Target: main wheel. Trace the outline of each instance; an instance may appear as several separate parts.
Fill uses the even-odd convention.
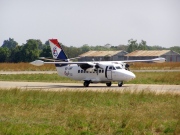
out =
[[[89,81],[84,81],[84,85],[83,83],[84,87],[88,87],[90,83]]]
[[[106,86],[110,87],[112,84],[113,83],[110,82],[106,83]]]
[[[123,81],[119,82],[118,83],[118,87],[122,87],[123,83]]]

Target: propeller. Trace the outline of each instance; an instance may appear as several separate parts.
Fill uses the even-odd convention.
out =
[[[98,69],[103,69],[98,62],[97,64],[96,62],[95,66],[94,66],[97,74],[98,76]]]
[[[125,63],[124,64],[125,69],[130,71],[130,66],[134,65],[134,63],[127,63],[129,64]]]
[[[126,63],[125,65],[125,69],[128,70],[129,70],[130,65]]]

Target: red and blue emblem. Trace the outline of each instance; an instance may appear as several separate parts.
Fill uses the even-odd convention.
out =
[[[58,56],[58,52],[56,47],[54,47],[53,50],[53,56],[56,57]]]
[[[51,49],[53,57],[53,58],[62,60],[63,61],[69,61],[66,59],[68,59],[66,55],[58,42],[58,40],[56,39],[51,39],[49,40],[50,42]]]

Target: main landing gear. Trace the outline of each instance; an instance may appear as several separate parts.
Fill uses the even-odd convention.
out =
[[[84,81],[84,85],[83,83],[84,87],[88,87],[90,83],[90,81]]]
[[[109,82],[105,84],[107,85],[105,86],[109,87],[113,84],[110,82]]]

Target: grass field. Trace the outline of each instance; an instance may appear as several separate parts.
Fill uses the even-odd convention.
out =
[[[32,65],[28,63],[0,63],[0,71],[49,71],[49,70],[51,71],[56,70],[54,64],[48,64],[38,67]],[[139,63],[129,64],[131,65],[130,68],[132,70],[161,70],[159,69],[166,70],[180,70],[180,62],[166,62],[164,63]]]
[[[0,63],[0,71],[54,71],[56,70],[54,64],[48,64],[41,66],[34,66],[29,63]]]
[[[68,91],[59,92],[27,91],[22,91],[18,89],[5,90],[1,89],[0,92],[0,134],[15,135],[24,134],[32,135],[36,134],[40,135],[49,134],[57,135],[62,134],[84,135],[107,134],[111,134],[118,135],[122,134],[133,135],[150,135],[159,134],[178,135],[180,132],[180,95],[172,94],[158,94],[146,91],[130,93],[126,91],[121,93],[111,91],[102,93],[100,92],[92,92],[88,91],[82,92],[66,92]]]
[[[126,82],[124,83],[137,84],[171,84],[180,85],[180,72],[136,72],[136,79],[132,80],[133,81]],[[57,76],[59,75],[57,74],[18,74],[16,75],[0,75],[0,81],[29,81],[46,82],[60,82],[64,83],[77,82],[81,82],[79,81],[72,80],[66,77]]]
[[[98,92],[86,91],[82,92],[78,91],[74,92],[67,91],[59,92],[25,90],[25,91],[16,88],[8,90],[0,89],[0,134],[15,135],[23,134],[30,135],[39,134],[37,135],[52,134],[56,135],[63,134],[84,135],[107,134],[119,135],[123,134],[130,135],[137,135],[141,134],[148,135],[161,134],[176,135],[180,134],[180,95],[164,93],[165,94],[157,94],[147,90],[139,92],[135,92],[131,93],[126,91],[120,93],[111,91],[105,92]],[[173,84],[180,85],[180,72],[135,72],[137,78],[127,83],[142,84]],[[65,77],[61,77],[56,74],[20,74],[16,75],[0,75],[0,81],[27,81],[50,82],[78,82]],[[20,63],[16,64],[8,63],[4,63],[0,65],[0,71],[55,71],[54,65],[47,65],[40,67],[31,66],[29,63]],[[164,63],[160,65],[159,64],[141,63],[137,63],[131,66],[131,69],[143,69],[147,70],[152,69],[164,69],[162,70],[180,69],[180,63]]]
[[[166,62],[164,63],[135,63],[129,67],[133,70],[180,70],[180,62]]]

